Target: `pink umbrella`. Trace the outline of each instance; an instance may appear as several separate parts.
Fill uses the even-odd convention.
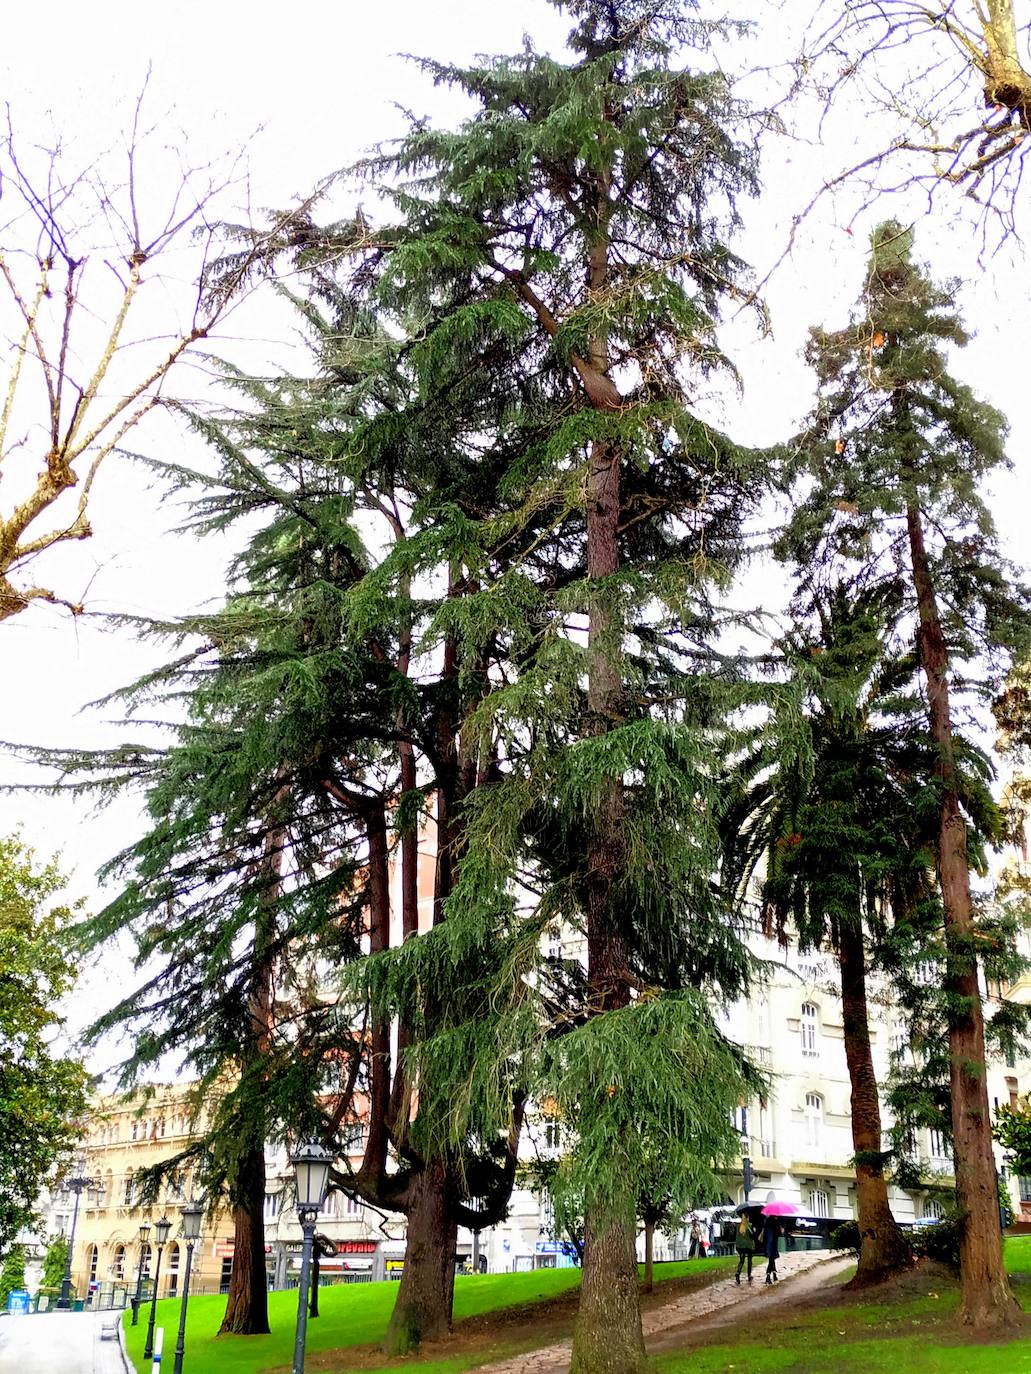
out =
[[[766,1216],[797,1216],[803,1214],[803,1209],[793,1203],[778,1201],[771,1201],[762,1208],[762,1214]]]

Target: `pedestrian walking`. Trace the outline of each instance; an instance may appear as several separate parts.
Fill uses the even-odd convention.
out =
[[[702,1234],[699,1220],[696,1216],[692,1216],[690,1228],[690,1237],[688,1259],[696,1257],[703,1258],[702,1243]]]
[[[738,1255],[738,1264],[735,1276],[737,1284],[740,1285],[742,1269],[747,1264],[747,1280],[750,1284],[753,1278],[752,1269],[754,1254],[756,1247],[756,1236],[750,1220],[747,1214],[742,1214],[735,1239],[735,1248]]]
[[[773,1217],[767,1217],[765,1223],[762,1236],[763,1252],[768,1260],[765,1278],[765,1284],[770,1285],[778,1280],[776,1265],[779,1252],[779,1240],[781,1232],[780,1223]]]

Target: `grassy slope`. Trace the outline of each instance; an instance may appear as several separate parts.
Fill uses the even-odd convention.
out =
[[[701,1345],[658,1359],[658,1374],[826,1374],[827,1370],[837,1374],[1031,1374],[1031,1339],[1000,1345],[966,1343],[949,1320],[956,1311],[959,1296],[955,1287],[931,1283],[923,1294],[891,1302],[854,1304],[806,1313],[795,1312],[781,1321],[774,1319],[742,1340]],[[1031,1237],[1008,1241],[1006,1259],[1025,1310],[1031,1310]]]
[[[658,1360],[658,1374],[871,1374],[1031,1374],[1031,1340],[1000,1346],[965,1344],[948,1322],[957,1307],[957,1291],[943,1282],[927,1293],[886,1303],[849,1304],[773,1320],[738,1341],[713,1341]],[[297,1300],[295,1292],[270,1294],[272,1336],[213,1338],[224,1309],[223,1297],[201,1297],[190,1302],[184,1374],[258,1374],[271,1368],[289,1368]],[[323,1315],[308,1326],[309,1367],[328,1372],[360,1367],[363,1374],[373,1374],[378,1362],[363,1352],[351,1365],[317,1353],[374,1343],[382,1336],[397,1289],[396,1282],[324,1289],[319,1296]],[[547,1270],[530,1273],[458,1278],[455,1308],[458,1319],[561,1297],[580,1282],[577,1270]],[[1031,1312],[1031,1236],[1007,1242],[1006,1259],[1025,1308]],[[444,1358],[402,1362],[421,1374],[458,1374],[488,1357],[481,1344]],[[708,1271],[714,1279],[734,1262],[718,1260],[659,1266],[656,1277],[671,1278]],[[158,1322],[166,1327],[165,1369],[170,1368],[178,1318],[177,1302],[158,1303]],[[141,1355],[145,1326],[127,1329],[128,1348],[142,1374]],[[499,1329],[499,1345],[488,1354],[498,1358],[530,1344],[512,1345],[514,1333]]]
[[[297,1307],[296,1290],[269,1294],[271,1336],[214,1338],[225,1308],[224,1296],[202,1296],[189,1301],[184,1374],[258,1374],[265,1369],[290,1367]],[[308,1354],[376,1343],[384,1333],[397,1291],[396,1280],[381,1283],[332,1287],[320,1289],[320,1317],[308,1325],[307,1348]],[[579,1285],[580,1270],[567,1269],[462,1277],[456,1279],[455,1316],[459,1320],[510,1307],[558,1298]],[[657,1281],[710,1272],[714,1278],[734,1264],[725,1258],[656,1266]],[[163,1368],[170,1369],[177,1332],[180,1305],[173,1299],[157,1303],[157,1325],[165,1328]],[[482,1360],[482,1351],[461,1354],[442,1360],[417,1362],[418,1374],[438,1374],[465,1369]],[[149,1370],[142,1360],[146,1317],[141,1313],[141,1323],[134,1329],[125,1321],[127,1348],[139,1371]],[[345,1367],[318,1362],[318,1368]],[[367,1371],[371,1364],[366,1358],[362,1363]]]

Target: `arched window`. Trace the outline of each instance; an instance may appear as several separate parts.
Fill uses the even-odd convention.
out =
[[[125,1276],[125,1248],[124,1244],[117,1244],[114,1249],[112,1265],[112,1276],[117,1281],[122,1281]]]
[[[149,1278],[151,1273],[152,1249],[150,1243],[143,1243],[141,1247],[141,1273],[144,1278]]]
[[[940,1220],[944,1215],[944,1206],[937,1198],[931,1197],[926,1197],[923,1202],[922,1211],[922,1217],[926,1219]]]
[[[89,1269],[89,1281],[91,1285],[96,1282],[99,1254],[97,1245],[93,1244],[88,1247],[87,1254]]]
[[[811,1215],[817,1217],[830,1217],[830,1195],[827,1189],[819,1185],[815,1185],[809,1189],[809,1207]]]
[[[818,1010],[816,1005],[810,1002],[802,1004],[800,1025],[801,1045],[803,1055],[807,1057],[816,1057],[818,1053]]]
[[[180,1251],[178,1243],[174,1243],[170,1246],[168,1260],[168,1296],[176,1296],[178,1289],[180,1258]]]
[[[818,1093],[806,1093],[805,1105],[806,1144],[811,1147],[819,1147],[822,1142],[823,1110],[823,1100]]]

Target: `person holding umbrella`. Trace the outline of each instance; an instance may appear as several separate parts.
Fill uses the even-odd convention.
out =
[[[776,1265],[779,1252],[779,1240],[781,1232],[781,1226],[776,1217],[767,1215],[765,1219],[762,1235],[763,1252],[768,1261],[764,1284],[769,1285],[778,1280]]]

